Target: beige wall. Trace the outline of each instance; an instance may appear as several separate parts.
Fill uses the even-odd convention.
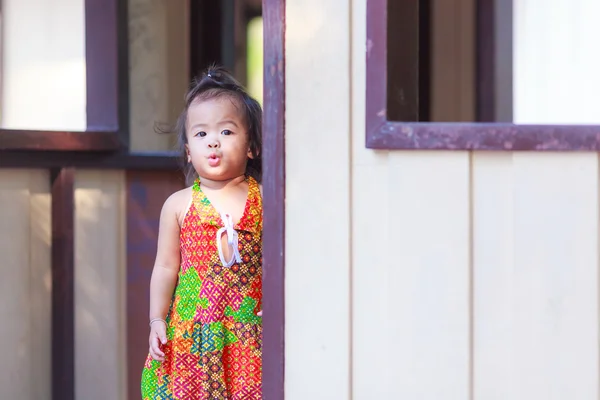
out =
[[[131,147],[133,151],[159,151],[174,150],[175,139],[173,135],[159,134],[155,131],[156,124],[160,124],[164,129],[164,124],[174,124],[182,108],[189,81],[189,22],[189,0],[168,1],[164,0],[128,0],[129,8],[129,35],[130,47],[129,51],[130,75],[130,115]]]
[[[286,399],[347,399],[350,394],[351,353],[350,284],[352,255],[351,250],[351,158],[352,142],[349,134],[351,130],[350,39],[351,14],[347,1],[302,0],[286,2],[286,103],[286,310],[285,341],[286,345],[285,382]]]
[[[0,399],[51,399],[50,378],[51,349],[50,344],[51,294],[50,243],[51,233],[49,179],[47,172],[38,170],[20,170],[0,169],[0,335],[4,342],[2,353],[3,360],[0,369]]]
[[[385,398],[470,400],[551,398],[558,399],[596,399],[599,394],[598,341],[598,158],[596,153],[520,153],[421,151],[376,151],[365,149],[365,0],[300,0],[287,3],[286,74],[286,399],[381,399]]]
[[[79,170],[75,177],[75,362],[76,398],[89,400],[114,399],[124,399],[126,395],[126,383],[127,361],[125,349],[126,323],[125,316],[126,254],[125,175],[124,171],[93,171]]]
[[[6,339],[3,353],[4,361],[0,369],[0,399],[50,399],[51,395],[51,200],[49,175],[46,170],[0,170],[0,246],[2,278],[0,284],[0,335]],[[77,399],[125,399],[125,314],[124,289],[125,281],[124,192],[124,172],[80,171],[76,173],[75,210],[75,349],[76,393]]]

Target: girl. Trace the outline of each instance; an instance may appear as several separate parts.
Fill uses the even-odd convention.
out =
[[[150,323],[149,354],[142,373],[142,399],[261,399],[262,360],[261,356],[262,336],[261,299],[262,292],[262,201],[259,183],[261,172],[261,107],[226,70],[212,67],[193,85],[186,98],[186,105],[177,123],[177,132],[183,156],[186,177],[191,186],[173,194],[166,201],[161,212],[156,260],[150,284]]]

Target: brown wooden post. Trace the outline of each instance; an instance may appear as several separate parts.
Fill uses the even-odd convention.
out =
[[[263,133],[263,205],[264,209],[263,238],[263,328],[264,335],[263,346],[263,400],[284,400],[285,334],[285,190],[285,4],[286,0],[263,0],[264,46],[264,110]]]
[[[52,284],[52,340],[51,344],[52,362],[52,400],[75,400],[75,371],[74,367],[75,359],[74,315],[75,311],[74,302],[74,179],[75,171],[71,168],[63,168],[51,171],[51,193],[52,197],[51,210],[52,243],[51,252]]]

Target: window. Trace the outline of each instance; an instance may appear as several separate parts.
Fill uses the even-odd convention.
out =
[[[381,149],[522,150],[600,150],[600,125],[544,125],[544,121],[535,124],[513,125],[513,90],[518,91],[513,82],[513,9],[511,0],[492,0],[437,2],[422,0],[410,0],[399,2],[388,0],[367,0],[366,144],[368,148]],[[439,22],[443,16],[450,19],[448,33],[456,35],[455,47],[441,45],[445,39],[445,26]],[[454,56],[439,62],[437,48],[455,52]],[[526,43],[521,36],[515,43]],[[457,71],[454,75],[448,74],[447,69]],[[515,62],[517,73],[520,64]],[[451,7],[445,11],[440,7]]]
[[[10,96],[11,101],[2,101],[2,125],[4,129],[0,129],[0,150],[116,151],[127,146],[127,134],[119,112],[123,97],[121,77],[118,73],[118,65],[122,60],[122,31],[118,30],[118,8],[124,7],[115,2],[91,1],[69,2],[58,8],[37,0],[2,0],[3,25],[2,50],[2,93]],[[30,113],[37,104],[41,118],[32,119]],[[73,31],[82,30],[83,35],[74,35]],[[27,26],[37,26],[31,31]]]

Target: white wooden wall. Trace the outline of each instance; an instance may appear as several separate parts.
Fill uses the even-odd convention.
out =
[[[350,9],[340,1],[304,0],[300,1],[287,1],[286,74],[286,100],[289,107],[286,111],[286,324],[285,336],[286,346],[285,382],[286,400],[303,399],[345,399],[350,395],[351,322],[350,318],[351,246],[351,145],[349,134],[351,128],[350,109],[350,84],[349,55]]]
[[[317,399],[524,400],[532,398],[594,400],[600,395],[598,356],[599,163],[597,153],[553,153],[377,151],[365,149],[365,0],[299,0],[287,3],[286,76],[286,399]],[[454,83],[445,90],[459,90],[467,85],[458,65]],[[448,30],[461,52],[461,30]],[[466,1],[453,0],[457,11]]]
[[[4,361],[0,369],[0,399],[45,400],[51,397],[51,215],[51,199],[48,171],[0,169],[0,272],[0,334],[6,342],[3,352]],[[125,327],[125,307],[124,288],[125,282],[124,193],[124,172],[83,171],[76,174],[75,207],[75,346],[76,397],[83,399],[125,399],[126,380]]]
[[[51,235],[49,177],[45,171],[0,169],[0,335],[3,339],[3,361],[0,367],[0,399],[50,399],[51,389],[50,373],[51,355],[50,326],[51,316],[51,284],[50,245]]]
[[[99,400],[108,398],[113,399],[125,399],[127,379],[125,286],[126,282],[126,254],[125,173],[121,171],[86,171],[77,171],[75,179],[75,329],[75,386],[77,399]]]

